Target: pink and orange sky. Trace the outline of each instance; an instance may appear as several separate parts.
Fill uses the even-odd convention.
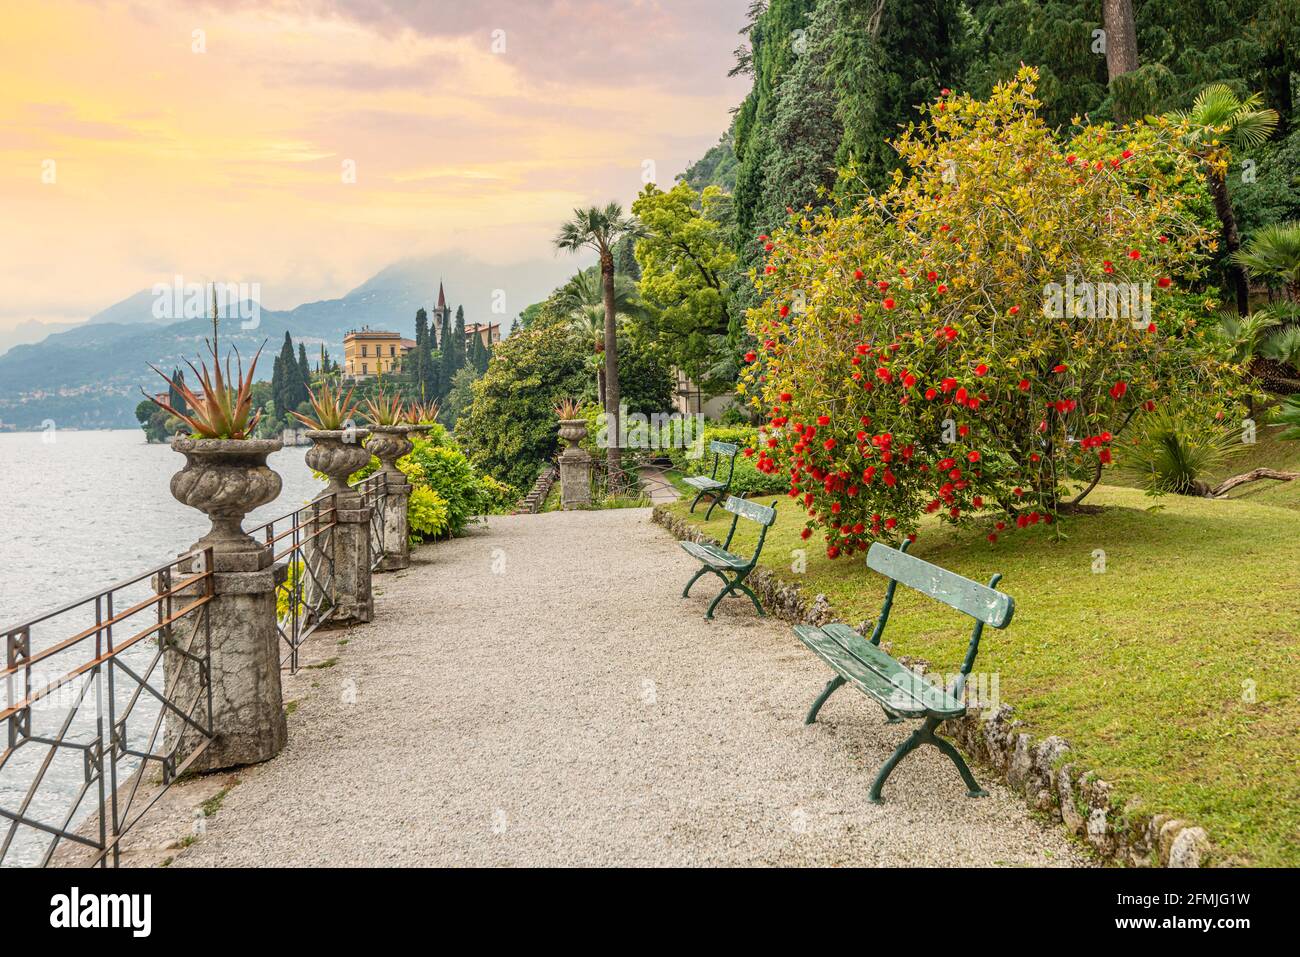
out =
[[[663,185],[717,141],[748,84],[728,77],[747,0],[273,0],[3,1],[0,59],[0,203],[6,228],[0,236],[0,329],[25,321],[77,321],[130,294],[174,277],[260,283],[264,305],[275,309],[339,295],[398,258],[453,250],[493,263],[553,257],[549,239],[573,206],[635,198],[648,160]],[[344,182],[349,162],[355,166],[355,182]]]

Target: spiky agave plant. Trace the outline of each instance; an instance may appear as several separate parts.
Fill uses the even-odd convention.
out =
[[[407,424],[416,425],[427,425],[436,424],[440,409],[440,403],[435,399],[425,403],[417,401],[412,401],[405,410],[405,420]]]
[[[212,370],[204,360],[196,367],[193,362],[185,360],[202,388],[201,394],[192,390],[182,381],[174,380],[151,363],[149,367],[175,388],[184,400],[190,412],[182,414],[169,403],[146,393],[146,397],[163,409],[187,424],[195,438],[244,440],[250,438],[261,418],[261,410],[252,411],[252,383],[262,346],[255,355],[245,376],[238,349],[233,350],[237,359],[237,370],[233,380],[230,373],[230,354],[226,357],[224,375],[215,339],[204,341],[212,358]]]
[[[575,398],[569,397],[565,397],[558,400],[553,410],[558,419],[563,420],[574,420],[582,417],[581,405]]]
[[[313,414],[308,414],[292,411],[291,414],[310,429],[321,431],[336,431],[344,428],[357,412],[357,405],[351,401],[355,389],[349,389],[345,396],[341,384],[333,387],[327,378],[321,382],[317,389],[309,391],[309,402]]]
[[[400,396],[386,396],[381,387],[376,396],[365,399],[364,415],[373,426],[392,426],[402,424],[404,419],[404,411]]]

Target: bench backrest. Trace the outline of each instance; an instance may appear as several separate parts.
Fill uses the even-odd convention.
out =
[[[923,593],[979,621],[1004,630],[1011,621],[1014,611],[1014,601],[1012,597],[993,588],[966,578],[876,541],[871,545],[867,558],[867,566],[889,578]]]
[[[709,444],[709,451],[715,454],[734,456],[738,453],[739,447],[737,444],[724,442],[716,440],[711,440]]]
[[[723,504],[723,508],[739,517],[743,517],[756,522],[765,527],[770,527],[775,520],[776,512],[774,507],[764,506],[746,499],[735,496],[729,496]]]
[[[724,484],[729,488],[734,472],[735,460],[740,448],[737,444],[724,442],[712,439],[709,444],[710,451],[714,455],[710,477],[717,481],[720,462],[724,455],[728,460],[728,473]]]

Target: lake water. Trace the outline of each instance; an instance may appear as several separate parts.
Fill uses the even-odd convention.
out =
[[[0,629],[5,629],[169,561],[186,550],[210,528],[205,515],[176,501],[169,492],[170,477],[184,465],[184,458],[165,445],[149,445],[139,430],[86,432],[0,433]],[[34,816],[47,823],[60,822],[72,809],[74,821],[94,810],[94,795],[76,800],[84,779],[81,752],[61,747],[33,806]],[[253,512],[245,521],[246,529],[289,512],[310,500],[323,486],[305,465],[305,447],[290,447],[273,454],[268,463],[282,476],[283,488],[278,500]],[[19,749],[0,773],[0,808],[13,809],[26,792],[28,779],[47,749],[31,743]],[[32,630],[33,651],[70,636],[93,621],[93,609],[83,609]],[[33,732],[54,734],[77,693],[72,688],[33,709]],[[93,646],[85,642],[50,661],[55,678],[93,656]],[[157,707],[136,709],[129,730],[133,747],[143,747]],[[94,701],[83,705],[68,740],[95,738]],[[39,857],[39,845],[19,839],[3,858],[4,864],[31,863]],[[124,654],[132,667],[144,668],[157,648],[147,640]],[[0,690],[0,711],[24,696],[12,680]],[[113,696],[121,707],[131,695],[130,682],[120,681]],[[123,601],[148,597],[147,585],[136,586],[121,597]],[[8,831],[8,821],[0,823],[0,849]],[[7,746],[6,728],[0,725],[0,750]],[[136,618],[126,635],[147,627]],[[0,668],[7,650],[0,647]]]

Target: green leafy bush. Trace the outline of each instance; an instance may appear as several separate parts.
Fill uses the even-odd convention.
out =
[[[512,512],[522,497],[518,489],[491,476],[481,476],[479,485],[480,497],[480,510],[482,514],[508,514]]]
[[[450,522],[450,511],[447,501],[435,490],[427,486],[415,486],[412,491],[408,505],[408,517],[409,539],[413,545],[446,533]]]

